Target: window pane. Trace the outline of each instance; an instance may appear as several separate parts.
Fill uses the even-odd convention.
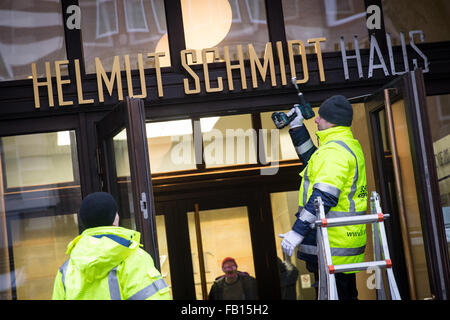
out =
[[[160,52],[165,52],[166,56],[161,59],[161,67],[170,66],[170,62],[164,4],[164,0],[80,0],[79,4],[82,12],[81,28],[83,36],[83,45],[86,73],[95,73],[95,57],[99,57],[106,71],[111,71],[114,56],[120,56],[120,65],[123,70],[124,61],[122,55],[129,54],[131,69],[137,69],[138,57],[139,52],[143,55],[143,69],[154,67],[154,59],[147,57],[147,53]]]
[[[185,34],[186,48],[197,50],[198,63],[201,63],[201,49],[206,48],[229,46],[231,56],[235,55],[235,46],[241,43],[244,47],[242,51],[247,52],[246,45],[250,43],[253,45],[257,54],[260,58],[264,56],[265,44],[269,41],[264,0],[181,0],[182,8],[184,30]],[[192,59],[188,58],[188,62],[192,63]]]
[[[277,236],[291,230],[296,218],[295,214],[298,210],[298,191],[288,191],[290,192],[271,193],[270,197],[274,226],[275,239],[278,257],[281,261],[285,261],[285,265],[289,266],[290,268],[295,267],[299,272],[299,276],[296,285],[296,300],[315,300],[315,291],[312,286],[317,279],[314,279],[314,274],[307,271],[305,261],[296,258],[296,252],[290,257],[286,255],[286,261],[281,250],[281,241],[282,239]]]
[[[382,0],[385,27],[387,32],[391,33],[393,40],[396,40],[396,44],[400,46],[400,41],[399,32],[403,32],[406,37],[406,41],[410,41],[407,35],[409,31],[416,30],[422,30],[424,33],[424,42],[450,41],[450,2],[447,0],[434,0],[430,1],[416,0],[402,0],[390,1]],[[415,41],[420,43],[420,39]]]
[[[172,291],[171,280],[170,269],[170,265],[168,251],[166,231],[164,215],[156,215],[156,221],[159,255],[161,267],[161,273],[162,277],[168,285],[170,289],[171,296],[173,297]]]
[[[128,149],[126,129],[123,130],[113,137],[113,145],[117,184],[117,200],[119,208],[120,226],[130,229],[136,230],[135,211],[133,205],[132,196],[131,175]]]
[[[0,299],[50,299],[52,295],[53,283],[58,269],[69,256],[65,255],[67,244],[77,236],[79,231],[77,216],[81,201],[80,186],[73,181],[73,177],[79,176],[78,163],[72,161],[71,150],[76,150],[75,138],[71,139],[72,131],[58,137],[59,132],[27,135],[1,138],[0,160]],[[71,182],[61,186],[48,186],[48,183]],[[9,188],[27,186],[25,191]]]
[[[267,137],[263,135],[264,146],[265,150],[266,161],[270,162],[280,160],[299,159],[289,134],[289,125],[280,130],[279,131],[279,139],[276,139],[276,136],[271,136],[271,130],[276,130],[276,128],[271,117],[274,112],[265,112],[261,114],[262,128],[267,130]],[[315,117],[304,121],[304,123],[310,134],[313,143],[317,146],[317,136],[314,134],[317,130],[317,126],[314,121]],[[274,151],[278,150],[279,152],[276,160],[273,155],[272,150]],[[318,108],[313,108],[316,115],[318,114]],[[286,113],[290,110],[284,110],[282,112]]]
[[[147,123],[146,128],[148,145],[151,171],[152,174],[156,173],[195,169],[196,167],[194,153],[192,126],[190,118],[185,120],[180,120],[161,122]]]
[[[67,215],[35,218],[13,219],[11,222],[12,251],[14,255],[14,271],[16,283],[17,299],[23,300],[34,299],[32,300],[51,299],[52,295],[55,276],[58,269],[68,257],[65,253],[67,249],[67,245],[79,234],[78,226],[77,213]]]
[[[439,186],[441,204],[444,217],[445,229],[447,237],[447,243],[450,243],[450,95],[441,95],[439,96],[431,96],[427,97],[427,109],[431,125],[430,125],[432,136]]]
[[[322,52],[340,51],[340,37],[343,36],[346,45],[346,49],[354,48],[353,41],[354,34],[358,36],[359,48],[368,48],[368,32],[366,26],[366,13],[364,1],[360,0],[283,0],[283,10],[287,40],[302,40],[307,46],[307,39],[314,38],[325,37],[326,41],[321,43]],[[312,43],[309,47],[313,50]]]
[[[52,62],[58,60],[66,60],[66,55],[63,23],[61,12],[61,5],[60,1],[16,0],[5,0],[0,2],[0,27],[1,31],[0,48],[0,81],[15,80],[31,78],[31,63],[36,63],[38,77],[45,77],[45,61]],[[61,68],[63,75],[67,73],[67,69]],[[52,74],[54,76],[54,66],[51,66]]]
[[[4,137],[0,139],[3,160],[6,173],[5,177],[6,183],[6,188],[12,188],[61,183],[75,182],[77,174],[73,165],[77,166],[77,157],[75,145],[75,131],[65,131],[63,132],[57,132],[16,136]]]
[[[212,167],[227,166],[239,164],[252,164],[257,163],[256,146],[257,140],[256,131],[252,128],[251,115],[240,115],[204,118],[200,119],[201,130],[203,135],[204,149],[204,160],[207,167]]]
[[[215,279],[223,274],[221,267],[222,260],[226,257],[232,257],[236,260],[239,271],[248,272],[251,276],[255,277],[251,240],[248,218],[247,207],[222,208],[220,209],[199,211],[203,251],[204,255],[207,290],[209,292]],[[202,300],[202,295],[198,254],[194,212],[187,212],[188,217],[190,241],[192,253],[195,287],[197,300]]]
[[[407,234],[405,235],[410,243],[413,273],[416,286],[416,291],[418,299],[422,299],[430,296],[430,286],[428,274],[429,265],[427,263],[423,229],[422,222],[420,218],[420,212],[418,200],[416,193],[417,189],[414,175],[410,174],[413,170],[414,164],[411,152],[410,138],[407,125],[396,125],[393,132],[396,140],[396,149],[400,168],[399,173],[399,182],[402,187],[402,197],[406,218],[406,222]],[[407,119],[405,104],[405,100],[399,100],[391,105],[393,123],[398,124],[406,124]],[[388,143],[385,148],[384,168],[392,168],[392,146]],[[398,199],[394,189],[388,188],[391,199]],[[380,123],[380,126],[388,127],[388,123]],[[379,118],[380,122],[384,118],[380,116]],[[385,142],[390,139],[386,136]],[[388,130],[383,134],[389,134]],[[387,121],[386,116],[383,121]],[[388,185],[392,181],[387,181]],[[397,182],[393,179],[392,183]]]

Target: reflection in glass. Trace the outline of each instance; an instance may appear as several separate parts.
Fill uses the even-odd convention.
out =
[[[152,174],[156,173],[195,169],[196,168],[194,150],[192,124],[190,119],[182,120],[148,123],[147,122],[146,127],[150,164]]]
[[[315,291],[312,285],[315,281],[313,273],[309,273],[306,268],[305,262],[296,258],[296,252],[290,257],[286,255],[286,261],[281,250],[281,241],[282,239],[277,236],[291,230],[296,218],[295,214],[298,210],[298,191],[291,191],[287,192],[271,193],[270,196],[274,226],[274,232],[278,258],[289,266],[292,265],[298,269],[300,277],[298,278],[296,288],[297,296],[297,300],[315,300]]]
[[[66,132],[34,134],[1,138],[0,153],[0,299],[51,299],[54,279],[58,269],[67,258],[65,254],[67,245],[79,234],[77,215],[81,201],[81,194],[77,179],[79,173],[76,152],[76,144],[74,132]]]
[[[427,108],[431,131],[434,153],[436,164],[440,195],[440,201],[442,208],[442,213],[444,217],[445,230],[447,239],[447,243],[450,243],[450,95],[440,95],[427,97]]]
[[[60,1],[16,0],[0,1],[0,26],[1,30],[0,53],[0,81],[25,79],[31,77],[31,63],[36,63],[38,77],[45,77],[45,61],[66,60],[66,54],[63,23],[61,11],[61,5]],[[55,75],[54,66],[51,66],[51,71],[53,77]],[[61,68],[63,75],[67,74],[67,69]]]
[[[77,157],[76,148],[72,148],[75,143],[75,131],[63,131],[57,132],[6,137],[1,138],[1,144],[6,174],[5,179],[7,188],[25,187],[50,184],[79,182],[74,180],[77,175],[76,168],[73,167],[72,162],[77,163]]]
[[[54,281],[58,268],[66,261],[68,257],[65,253],[67,249],[67,245],[78,235],[78,226],[77,213],[46,217],[15,219],[11,219],[10,228],[14,266],[14,271],[17,299],[26,300],[46,300],[51,299]]]
[[[207,167],[212,167],[227,166],[239,164],[253,164],[257,163],[256,145],[257,141],[257,136],[256,131],[252,128],[251,115],[247,114],[245,115],[240,115],[216,117],[204,118],[200,119],[201,130],[203,135],[204,151],[204,160]]]
[[[366,11],[364,1],[356,0],[282,0],[286,36],[287,40],[302,40],[307,46],[307,39],[325,37],[326,41],[321,43],[322,52],[340,51],[340,37],[343,36],[346,45],[346,49],[354,48],[353,39],[354,35],[358,36],[359,48],[368,48],[368,33],[366,25]],[[309,53],[314,52],[314,48],[312,44],[306,48]]]
[[[408,32],[415,30],[422,30],[424,34],[424,42],[450,41],[450,2],[446,0],[423,1],[419,0],[402,0],[390,1],[382,0],[382,4],[386,31],[392,35],[394,45],[401,45],[399,32],[404,32],[407,41],[409,42]],[[420,43],[421,39],[415,39],[415,42]]]
[[[135,213],[133,203],[131,181],[131,175],[129,159],[126,129],[124,129],[116,135],[113,139],[114,158],[115,162],[116,171],[117,195],[114,195],[118,203],[120,220],[120,226],[130,229],[136,230]]]
[[[206,280],[208,294],[215,279],[223,274],[221,267],[222,260],[226,257],[232,257],[236,260],[239,271],[247,272],[254,277],[255,275],[248,218],[247,207],[236,207],[211,210],[199,210],[202,242],[205,265]],[[187,212],[188,216],[190,243],[193,264],[195,287],[197,300],[202,300],[202,292],[200,278],[200,273],[195,226],[194,212]]]
[[[148,53],[152,53],[157,51],[165,53],[164,63],[160,66],[170,66],[169,45],[162,45],[167,39],[167,34],[164,4],[164,0],[80,0],[79,3],[83,19],[81,19],[81,28],[83,35],[83,46],[85,61],[86,73],[95,73],[95,57],[99,57],[106,71],[111,71],[114,56],[130,55],[130,61],[131,69],[137,69],[138,53],[143,53],[144,69],[154,67],[154,59],[146,57]],[[122,67],[124,63],[121,57],[120,63]]]
[[[236,45],[240,44],[244,46],[244,53],[247,53],[246,44],[252,44],[261,59],[264,55],[265,45],[269,40],[266,19],[265,5],[264,0],[181,0],[186,46],[187,49],[193,49],[197,51],[198,63],[202,63],[201,54],[201,49],[208,48],[230,46],[231,60],[237,60],[236,53]],[[188,62],[193,62],[189,55]]]
[[[157,237],[160,263],[161,267],[161,275],[168,285],[170,289],[170,293],[173,298],[172,290],[170,270],[170,264],[168,251],[166,231],[165,224],[164,215],[157,215],[156,217]]]
[[[430,287],[428,275],[428,269],[424,245],[423,231],[419,207],[415,177],[409,173],[414,172],[409,135],[406,118],[404,101],[400,100],[392,104],[392,115],[394,127],[394,133],[396,141],[396,146],[399,163],[400,184],[402,189],[402,194],[406,219],[407,238],[410,244],[412,261],[412,266],[415,284],[415,290],[418,299],[423,299],[430,296]],[[393,170],[393,151],[391,145],[385,144],[384,147],[385,152],[384,165],[387,170]],[[395,177],[388,173],[385,177],[389,186],[390,197],[398,203]],[[383,117],[379,117],[380,126],[387,128],[387,124],[380,121],[387,121],[385,113]],[[390,141],[389,136],[383,138],[383,142]],[[382,134],[390,134],[389,130],[385,130]],[[399,215],[398,210],[395,214]]]

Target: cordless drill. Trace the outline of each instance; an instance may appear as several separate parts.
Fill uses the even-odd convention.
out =
[[[298,97],[300,101],[300,104],[294,104],[294,107],[298,107],[300,110],[304,119],[309,119],[315,116],[315,114],[310,105],[305,99],[303,93],[299,89],[294,76],[291,80],[296,89],[298,93]],[[279,129],[281,129],[288,125],[297,115],[296,111],[288,117],[284,112],[274,112],[272,115],[272,119],[275,125]]]

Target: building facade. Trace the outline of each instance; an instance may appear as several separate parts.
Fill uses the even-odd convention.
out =
[[[0,299],[50,299],[57,268],[66,260],[66,245],[83,230],[77,215],[82,198],[95,191],[110,191],[119,203],[122,226],[141,231],[144,248],[153,256],[176,299],[205,299],[214,279],[222,274],[220,263],[225,256],[235,257],[239,269],[256,277],[260,299],[281,299],[279,260],[289,260],[282,256],[278,234],[288,231],[295,220],[302,165],[291,143],[288,128],[276,129],[270,116],[275,111],[288,111],[299,99],[291,81],[293,77],[316,113],[321,102],[334,94],[344,94],[354,108],[353,134],[362,144],[366,160],[369,193],[376,190],[380,194],[383,211],[390,214],[387,230],[393,268],[403,299],[448,299],[450,284],[449,238],[450,230],[450,4],[444,0],[420,1],[392,0],[45,0],[13,0],[0,3]],[[298,300],[314,299],[314,280],[301,261],[291,258],[290,263],[300,271],[296,286]],[[357,273],[359,299],[376,299],[376,282],[371,271]],[[372,233],[368,231],[367,262],[373,259]],[[316,130],[313,118],[304,122],[313,137]]]

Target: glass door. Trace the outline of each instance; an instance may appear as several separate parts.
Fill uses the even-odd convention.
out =
[[[77,214],[81,200],[76,134],[75,130],[58,131],[4,136],[0,136],[0,300],[51,300],[54,279],[58,269],[67,258],[65,254],[68,245],[79,233],[79,228]],[[17,130],[31,130],[17,125]]]
[[[439,191],[427,114],[426,98],[422,73],[419,69],[399,78],[366,99],[366,104],[373,161],[375,169],[375,182],[377,190],[380,194],[384,212],[390,213],[391,217],[388,223],[388,237],[395,274],[400,285],[402,298],[421,299],[435,298],[440,299],[448,299],[449,277],[449,260],[442,209],[439,200]]]
[[[194,211],[187,213],[192,260],[193,266],[195,289],[197,300],[208,300],[208,295],[215,280],[225,274],[222,270],[222,262],[224,258],[231,257],[235,259],[238,267],[238,271],[247,272],[250,276],[255,277],[255,271],[251,238],[247,206],[241,206],[203,210],[200,203],[194,203]],[[256,283],[253,291],[257,291]]]
[[[97,131],[100,174],[103,182],[103,190],[110,192],[117,200],[119,205],[120,225],[127,228],[135,229],[141,232],[144,249],[153,257],[156,267],[160,270],[159,254],[156,229],[156,222],[149,161],[145,123],[145,116],[143,102],[137,99],[128,98],[120,104],[97,124]]]

